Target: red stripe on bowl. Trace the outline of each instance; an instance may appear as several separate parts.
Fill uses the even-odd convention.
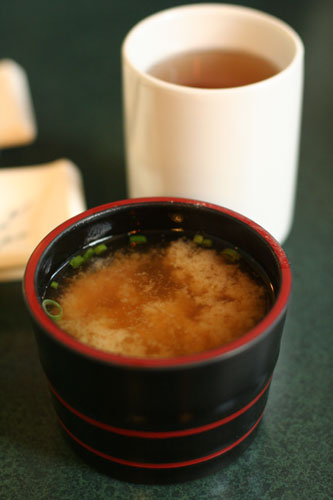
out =
[[[189,460],[179,462],[163,463],[154,463],[136,462],[112,456],[93,448],[76,437],[65,425],[59,417],[60,424],[69,436],[80,445],[92,453],[107,460],[123,465],[137,468],[152,469],[166,469],[186,467],[194,465],[211,460],[229,451],[234,448],[247,438],[255,429],[261,421],[264,411],[262,413],[257,421],[243,436],[233,443],[224,448],[213,453],[205,456]]]
[[[53,394],[64,407],[81,419],[89,424],[109,432],[130,437],[150,439],[162,439],[182,437],[202,433],[223,425],[237,418],[248,410],[261,398],[268,388],[271,382],[271,377],[266,385],[254,399],[244,407],[228,416],[211,423],[192,428],[172,431],[142,431],[117,427],[118,426],[112,426],[91,418],[85,415],[74,408],[59,395],[52,386],[48,381],[50,389]]]

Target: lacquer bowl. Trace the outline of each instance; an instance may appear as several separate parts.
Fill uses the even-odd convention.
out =
[[[137,482],[176,482],[198,477],[224,466],[243,452],[253,439],[263,416],[274,369],[279,355],[280,342],[291,289],[291,274],[287,258],[280,246],[266,231],[245,217],[222,207],[198,201],[170,198],[151,198],[119,201],[91,209],[63,223],[46,236],[34,251],[27,265],[24,281],[24,295],[33,323],[41,362],[48,384],[60,425],[69,441],[84,458],[114,477]],[[213,350],[177,358],[151,359],[121,356],[101,351],[80,342],[63,331],[44,312],[41,302],[46,287],[55,272],[73,253],[95,241],[137,230],[139,224],[141,231],[165,231],[181,229],[191,232],[201,232],[228,241],[250,255],[265,270],[276,292],[274,302],[262,321],[240,338]]]

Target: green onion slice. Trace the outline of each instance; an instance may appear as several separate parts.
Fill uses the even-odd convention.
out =
[[[204,239],[203,235],[199,234],[196,234],[193,238],[193,242],[199,245],[201,245],[203,243]]]
[[[62,307],[59,303],[54,300],[50,299],[44,299],[42,303],[42,306],[45,312],[52,320],[57,321],[61,319],[62,317],[63,311]],[[49,310],[49,307],[56,308],[57,312],[58,313],[54,313]]]
[[[232,248],[226,248],[222,250],[221,254],[225,257],[226,257],[229,262],[235,262],[239,261],[241,257],[239,253],[235,250]]]
[[[69,263],[70,263],[71,267],[75,269],[79,267],[85,260],[81,255],[77,255],[71,259]]]
[[[58,289],[59,283],[57,281],[53,280],[50,285],[50,287],[54,289]]]
[[[94,254],[95,253],[93,248],[88,248],[83,255],[83,258],[85,262],[89,260]]]
[[[202,242],[202,244],[203,246],[209,248],[207,247],[212,247],[213,243],[213,241],[212,240],[208,238],[204,238]]]
[[[106,251],[107,250],[107,246],[104,244],[102,243],[93,248],[95,254],[98,255],[99,255]]]
[[[138,244],[143,244],[147,242],[147,237],[145,235],[141,235],[135,234],[136,235],[131,235],[129,239],[130,239],[130,243],[135,245]]]

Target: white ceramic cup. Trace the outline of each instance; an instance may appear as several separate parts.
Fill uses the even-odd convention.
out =
[[[296,32],[282,21],[262,12],[245,7],[221,4],[197,4],[173,8],[153,15],[138,23],[127,35],[122,46],[123,93],[128,188],[130,197],[161,196],[179,196],[216,203],[237,211],[256,221],[272,234],[282,244],[289,233],[292,223],[296,184],[303,81],[303,44]],[[211,89],[192,88],[166,82],[147,74],[153,64],[180,52],[212,48],[222,48],[248,51],[264,57],[276,64],[280,70],[276,75],[260,82],[233,88]]]

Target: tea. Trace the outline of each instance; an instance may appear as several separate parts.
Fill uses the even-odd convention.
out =
[[[265,281],[239,253],[231,248],[212,248],[213,240],[196,234],[192,240],[184,238],[151,244],[142,235],[134,235],[134,248],[128,246],[106,252],[107,247],[116,247],[113,243],[99,246],[101,256],[92,258],[89,264],[85,264],[81,254],[71,260],[72,266],[79,269],[62,271],[52,296],[52,285],[47,294],[56,299],[63,311],[62,317],[57,320],[62,329],[82,342],[102,350],[128,356],[152,358],[181,356],[211,349],[236,339],[254,326],[263,318],[271,304],[271,290]],[[95,253],[90,247],[83,255]]]
[[[228,88],[242,86],[258,82],[266,79],[278,73],[279,69],[274,63],[262,57],[250,52],[238,50],[218,49],[211,49],[209,50],[199,50],[180,53],[169,57],[153,65],[148,71],[149,74],[164,81],[184,86],[202,88]]]

